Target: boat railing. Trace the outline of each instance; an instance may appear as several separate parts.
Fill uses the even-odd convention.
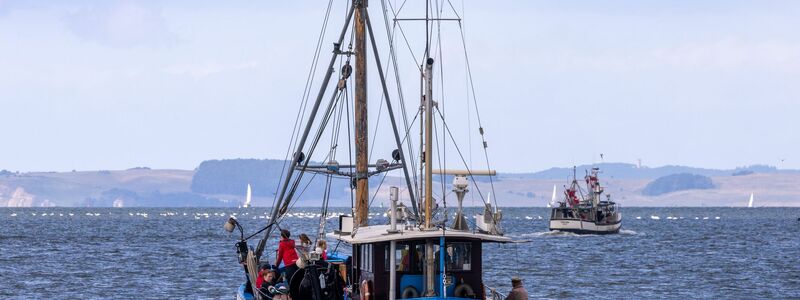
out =
[[[501,300],[505,299],[506,296],[499,292],[495,289],[484,284],[484,289],[489,292],[487,292],[486,299],[489,300]]]

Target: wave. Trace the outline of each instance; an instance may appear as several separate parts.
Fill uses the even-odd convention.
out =
[[[551,237],[572,237],[591,236],[595,236],[592,234],[578,234],[570,232],[564,232],[555,230],[553,231],[547,231],[528,233],[521,234],[515,237],[522,238],[530,238]]]

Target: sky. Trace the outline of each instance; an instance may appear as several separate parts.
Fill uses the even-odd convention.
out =
[[[724,169],[762,163],[783,168],[800,168],[800,31],[800,1],[459,1],[443,2],[442,17],[461,16],[478,110],[484,128],[492,167],[504,172],[526,172],[602,161],[636,163],[652,166],[675,165]],[[302,96],[328,1],[30,1],[0,0],[0,169],[30,171],[110,170],[144,166],[153,168],[194,169],[202,160],[233,158],[284,158]],[[465,66],[438,70],[437,99],[453,130],[467,128],[459,141],[478,131],[475,112]],[[411,116],[419,93],[419,75],[413,71],[423,45],[420,23],[400,23],[408,40],[397,39],[399,74]],[[465,62],[458,24],[442,22],[442,47],[435,58],[444,65]],[[329,60],[331,44],[340,29],[346,1],[335,1],[320,60]],[[380,1],[372,0],[369,8],[379,42],[387,41]],[[380,91],[375,71],[370,71],[370,108],[380,104]],[[473,161],[483,159],[476,136],[463,148]],[[412,2],[397,15],[417,18],[421,12]],[[373,142],[391,144],[386,135],[377,135]],[[374,130],[387,127],[385,114]],[[388,48],[380,46],[384,66]],[[391,1],[393,9],[400,8],[402,1]],[[449,161],[457,160],[451,147]]]

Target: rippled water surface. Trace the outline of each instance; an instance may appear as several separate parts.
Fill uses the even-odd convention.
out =
[[[511,208],[505,210],[504,225],[508,235],[528,243],[485,246],[483,261],[486,283],[507,293],[511,276],[522,277],[532,298],[746,298],[800,298],[800,208],[625,208],[622,234],[602,236],[581,236],[547,231],[547,210],[542,208]],[[236,214],[247,231],[252,232],[264,225],[267,209],[151,208],[0,208],[0,298],[83,298],[146,298],[150,299],[179,298],[230,299],[244,278],[236,260],[234,246],[236,237],[223,232],[222,225],[229,215]],[[313,216],[320,211],[312,208],[301,208],[283,224],[295,233],[315,233],[319,219]],[[377,213],[371,222],[386,222]],[[335,218],[328,221],[330,229]]]

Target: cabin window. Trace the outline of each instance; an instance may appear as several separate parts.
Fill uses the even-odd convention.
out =
[[[446,247],[445,260],[446,269],[449,271],[471,271],[471,243],[465,242],[454,242],[452,243],[448,243]]]
[[[416,259],[417,257],[416,264],[417,264],[416,269],[417,270],[421,272],[424,270],[425,260],[425,244],[417,244],[416,246],[415,244]]]
[[[411,265],[411,258],[410,245],[406,244],[396,244],[395,251],[395,261],[396,271],[401,272],[409,272]],[[390,271],[390,261],[389,263],[390,255],[390,245],[386,245],[385,252],[385,271]]]
[[[416,244],[415,247],[417,257],[416,266],[416,270],[420,272],[424,272],[425,264],[426,252],[425,250],[426,244]],[[433,244],[434,262],[433,260],[434,269],[437,273],[439,270],[439,244]]]
[[[361,245],[360,266],[361,270],[372,272],[372,260],[373,256],[372,249],[372,245],[370,244],[363,244]]]

